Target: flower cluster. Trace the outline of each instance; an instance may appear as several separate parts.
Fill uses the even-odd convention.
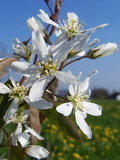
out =
[[[17,37],[13,44],[14,57],[17,57],[17,61],[13,62],[7,69],[11,82],[5,84],[0,81],[0,94],[8,95],[8,100],[10,104],[6,111],[3,117],[6,126],[9,123],[13,123],[17,124],[17,127],[10,137],[12,147],[13,146],[21,146],[25,154],[39,159],[48,157],[49,152],[43,147],[35,145],[31,145],[30,140],[31,136],[35,136],[38,140],[43,140],[44,138],[35,132],[30,126],[29,118],[30,114],[30,106],[39,110],[50,109],[54,106],[56,107],[56,111],[64,115],[65,116],[69,116],[73,112],[75,115],[75,119],[77,124],[82,131],[89,139],[92,138],[92,132],[85,120],[88,114],[95,116],[100,116],[102,113],[102,107],[96,104],[88,101],[91,93],[92,92],[88,89],[90,78],[98,72],[95,69],[92,74],[83,81],[80,80],[81,72],[76,76],[70,71],[64,72],[63,69],[64,68],[71,63],[84,58],[89,58],[94,59],[103,56],[109,55],[117,51],[117,43],[108,43],[95,47],[100,40],[96,39],[89,43],[90,36],[98,29],[103,28],[109,24],[103,24],[99,26],[89,29],[83,30],[84,25],[80,24],[78,16],[72,12],[67,12],[67,20],[62,23],[57,23],[51,20],[47,14],[43,10],[39,10],[38,16],[40,19],[33,17],[28,19],[27,23],[29,27],[32,31],[31,44],[30,44],[30,39],[25,43],[19,41]],[[58,104],[59,96],[54,93],[50,90],[50,87],[56,79],[69,86],[69,94],[66,99],[62,97],[64,101]],[[50,40],[49,34],[40,21],[52,25],[56,27],[55,34],[56,37],[53,43]],[[14,72],[21,74],[22,78],[20,82],[16,82],[13,78],[11,72]],[[2,144],[2,139],[1,137],[0,142]],[[50,98],[50,96],[54,96],[54,98]]]

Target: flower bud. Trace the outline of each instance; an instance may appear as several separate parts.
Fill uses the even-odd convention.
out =
[[[49,154],[49,153],[44,147],[35,145],[31,145],[25,149],[25,153],[30,156],[33,157],[38,158],[36,159],[47,158]]]
[[[86,57],[93,59],[100,57],[106,56],[110,55],[114,53],[118,50],[117,44],[115,43],[110,43],[109,41],[109,43],[101,45],[92,49],[88,51],[87,55],[89,55]]]

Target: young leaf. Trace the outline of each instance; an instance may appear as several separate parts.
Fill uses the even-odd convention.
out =
[[[26,156],[23,150],[20,146],[12,146],[10,150],[10,160],[26,160]]]

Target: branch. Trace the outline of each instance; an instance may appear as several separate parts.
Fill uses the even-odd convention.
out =
[[[44,0],[46,4],[52,15],[54,14],[52,10],[52,9],[49,4],[49,0]]]
[[[61,7],[61,6],[63,2],[63,0],[56,0],[55,3],[54,14],[51,15],[50,18],[52,20],[57,23],[58,23],[58,17]],[[49,34],[51,36],[55,29],[55,26],[52,26],[51,30]]]
[[[84,58],[87,58],[86,54],[85,56],[81,57],[78,58],[71,61],[67,63],[62,67],[61,66],[61,70],[70,64],[75,62]]]

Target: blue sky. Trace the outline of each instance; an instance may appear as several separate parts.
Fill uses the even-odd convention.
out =
[[[91,41],[95,38],[100,39],[100,44],[110,42],[116,42],[120,47],[120,10],[119,12],[120,4],[120,0],[64,0],[61,8],[60,17],[59,15],[60,20],[66,19],[66,12],[75,12],[79,17],[80,21],[84,21],[87,25],[86,25],[85,29],[93,27],[105,23],[109,23],[109,26],[105,27],[104,29],[98,30],[91,36]],[[36,16],[40,8],[44,10],[48,13],[49,12],[43,0],[0,0],[0,44],[3,43],[7,48],[8,53],[13,51],[11,46],[15,37],[19,38],[22,42],[27,39],[31,36],[31,30],[27,27],[26,20],[31,17]],[[69,66],[66,70],[71,69],[74,74],[78,74],[81,70],[83,73],[83,79],[95,69],[98,69],[98,74],[92,78],[90,86],[91,88],[98,87],[103,87],[111,91],[115,90],[120,92],[120,53],[119,49],[117,53],[107,57],[99,58],[95,60],[86,59],[76,63]],[[55,0],[50,0],[53,1]]]

